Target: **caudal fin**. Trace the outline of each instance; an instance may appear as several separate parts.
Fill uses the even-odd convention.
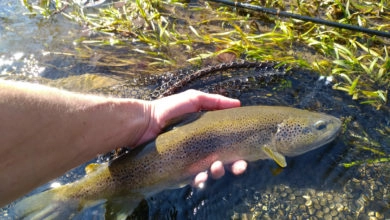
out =
[[[103,198],[87,199],[80,197],[73,196],[73,197],[66,193],[73,190],[69,190],[72,185],[68,184],[24,198],[12,205],[8,209],[7,215],[11,217],[11,219],[27,219],[31,220],[40,219],[87,219],[96,217],[100,218],[104,216],[108,219],[126,219],[143,198],[143,196],[138,194],[125,195],[112,198]],[[92,212],[88,211],[89,207],[95,210]]]
[[[77,214],[79,206],[79,201],[75,200],[63,199],[58,198],[56,194],[57,189],[52,189],[47,191],[33,195],[16,202],[15,205],[10,207],[8,214],[16,219],[69,219],[73,216]]]

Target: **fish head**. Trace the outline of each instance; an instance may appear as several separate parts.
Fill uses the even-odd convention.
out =
[[[341,126],[341,121],[336,117],[320,113],[311,112],[303,110],[300,111],[285,118],[282,122],[277,125],[277,130],[272,139],[272,148],[281,155],[288,156],[297,156],[322,146],[332,141],[336,137],[340,130]]]

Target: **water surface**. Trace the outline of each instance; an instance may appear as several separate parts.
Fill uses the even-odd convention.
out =
[[[187,84],[179,91],[191,88],[218,93],[240,99],[243,105],[284,105],[328,113],[342,119],[344,126],[342,133],[335,141],[321,148],[298,157],[287,159],[288,167],[282,170],[272,161],[260,161],[249,164],[248,171],[240,176],[227,175],[219,180],[208,180],[205,189],[199,190],[188,186],[181,189],[164,191],[145,200],[131,217],[138,218],[192,218],[197,219],[214,218],[233,219],[250,218],[295,219],[299,217],[317,219],[329,218],[350,219],[374,217],[378,219],[390,218],[390,163],[381,160],[390,156],[390,115],[389,104],[385,104],[380,110],[353,100],[344,92],[333,90],[331,85],[341,80],[336,77],[327,81],[316,73],[297,68],[284,77],[255,78],[260,74],[256,69],[243,69],[223,71],[202,77]],[[171,75],[167,74],[174,82],[175,70],[170,66],[148,66],[151,57],[136,51],[149,48],[147,45],[129,40],[122,45],[101,45],[89,44],[88,41],[109,37],[89,30],[84,26],[71,21],[59,15],[48,19],[30,15],[28,11],[17,2],[8,0],[0,2],[0,77],[37,82],[75,91],[100,93],[114,95],[121,97],[132,97],[142,90],[145,98],[163,82],[158,76],[169,70]],[[83,165],[55,180],[64,183],[71,182],[83,175]],[[79,218],[104,217],[104,207],[94,207],[83,212]],[[209,60],[196,67],[184,62],[181,66],[186,66],[188,70],[180,74],[191,74],[191,71],[221,61]],[[180,60],[185,55],[173,53],[177,47],[171,50],[172,59]],[[31,192],[33,194],[49,188],[49,183]],[[301,57],[309,56],[304,49]],[[117,57],[124,61],[119,63]]]

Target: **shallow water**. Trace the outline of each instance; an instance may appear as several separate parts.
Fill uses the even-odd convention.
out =
[[[139,206],[131,218],[175,218],[206,219],[225,218],[240,219],[245,218],[298,219],[302,217],[316,219],[329,218],[350,219],[374,217],[378,219],[390,218],[390,163],[378,161],[382,158],[389,158],[390,150],[390,110],[388,104],[376,111],[372,106],[359,104],[343,92],[332,90],[331,85],[338,81],[337,76],[333,81],[319,80],[317,73],[296,69],[285,76],[254,80],[259,73],[255,70],[240,68],[202,77],[184,86],[181,90],[192,88],[219,93],[240,99],[243,105],[285,105],[324,112],[342,118],[345,128],[336,140],[321,148],[298,157],[287,159],[288,167],[281,170],[273,161],[260,161],[249,164],[248,170],[244,175],[238,176],[227,175],[221,179],[208,181],[204,190],[194,189],[188,186],[181,189],[167,190],[149,198]],[[0,38],[0,72],[4,78],[14,78],[39,82],[76,91],[90,91],[127,97],[139,87],[153,90],[162,81],[152,80],[148,83],[138,84],[132,79],[141,77],[150,78],[144,73],[149,73],[153,70],[160,74],[170,68],[148,67],[143,59],[149,59],[133,51],[132,47],[148,47],[141,44],[128,42],[127,47],[104,46],[100,47],[77,43],[81,39],[89,38],[93,39],[103,37],[96,33],[86,33],[84,27],[58,16],[48,20],[37,16],[21,15],[28,12],[20,4],[9,1],[0,2],[1,33]],[[70,182],[81,177],[84,173],[82,166],[56,180],[62,183]],[[103,207],[95,207],[83,212],[79,218],[103,217]],[[119,56],[131,62],[111,67],[102,64],[112,56]],[[33,194],[49,188],[48,184],[35,190]],[[348,167],[353,161],[355,165]]]
[[[239,218],[289,218],[294,219],[298,217],[311,218],[328,218],[351,219],[375,216],[380,219],[387,218],[389,214],[389,187],[390,169],[388,162],[381,163],[371,162],[374,158],[378,159],[389,155],[389,133],[388,128],[390,120],[389,107],[377,111],[366,105],[360,105],[350,99],[343,93],[332,89],[326,79],[321,79],[313,73],[297,69],[282,77],[269,77],[265,82],[260,80],[251,82],[251,76],[258,75],[260,71],[242,68],[234,71],[224,71],[218,76],[203,77],[201,85],[197,82],[191,83],[182,89],[194,88],[209,91],[221,91],[226,95],[239,98],[243,105],[285,105],[325,112],[343,119],[345,127],[341,135],[333,142],[321,148],[294,158],[289,158],[287,168],[281,170],[273,161],[261,161],[250,164],[248,171],[244,175],[237,177],[229,175],[217,181],[210,180],[205,189],[199,190],[188,187],[173,191],[166,191],[147,200],[149,207],[149,218],[193,218],[197,219],[212,218]],[[140,207],[138,215],[145,216],[145,207]],[[359,162],[357,166],[347,167],[350,162]]]

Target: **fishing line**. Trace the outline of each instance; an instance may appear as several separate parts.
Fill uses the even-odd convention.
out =
[[[224,4],[236,7],[243,8],[274,15],[306,21],[308,21],[319,24],[323,24],[327,26],[330,26],[355,31],[378,36],[390,38],[390,32],[380,31],[366,28],[348,24],[344,24],[336,22],[324,20],[324,19],[317,18],[296,14],[278,10],[277,9],[267,8],[259,6],[246,3],[237,2],[233,2],[228,0],[208,0],[210,1]]]

